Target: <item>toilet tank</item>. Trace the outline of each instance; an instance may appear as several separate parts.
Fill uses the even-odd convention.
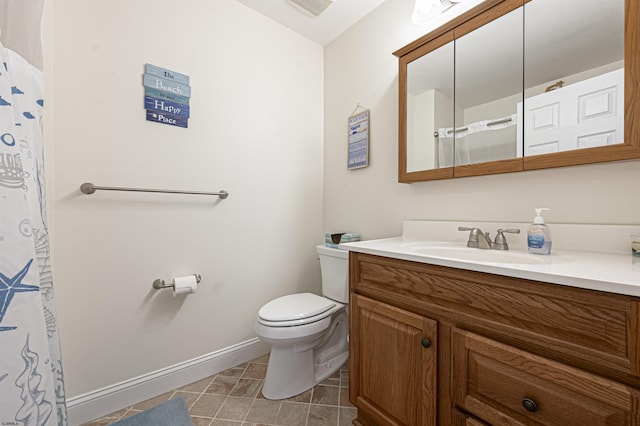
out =
[[[323,245],[318,245],[317,250],[320,261],[322,280],[322,294],[326,297],[341,303],[347,304],[349,300],[348,265],[348,251],[328,247]]]

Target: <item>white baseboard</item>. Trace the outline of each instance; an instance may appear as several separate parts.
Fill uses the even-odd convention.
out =
[[[87,422],[177,388],[192,383],[230,368],[261,356],[269,352],[269,345],[262,343],[257,337],[229,347],[146,374],[74,397],[67,399],[69,426],[77,426]]]

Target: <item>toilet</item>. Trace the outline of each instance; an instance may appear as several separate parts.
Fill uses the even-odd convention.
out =
[[[285,399],[304,392],[324,380],[342,367],[348,358],[348,318],[347,314],[348,294],[348,251],[341,250],[319,245],[317,251],[320,261],[322,280],[322,296],[309,293],[300,293],[283,296],[266,303],[259,311],[254,330],[262,341],[271,345],[271,351],[262,393],[266,399]]]

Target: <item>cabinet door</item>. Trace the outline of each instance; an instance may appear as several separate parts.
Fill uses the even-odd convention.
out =
[[[436,398],[437,322],[403,310],[356,294],[352,294],[350,308],[350,366],[351,370],[350,399],[359,409],[359,414],[375,424],[394,425],[436,425]]]
[[[637,391],[614,381],[547,359],[463,330],[453,330],[453,366],[454,400],[457,406],[491,424],[510,425],[530,425],[584,426],[640,425],[638,410],[640,399]]]

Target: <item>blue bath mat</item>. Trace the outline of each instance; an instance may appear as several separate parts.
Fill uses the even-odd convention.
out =
[[[184,398],[180,397],[162,403],[152,408],[129,417],[112,424],[112,426],[193,426]]]

